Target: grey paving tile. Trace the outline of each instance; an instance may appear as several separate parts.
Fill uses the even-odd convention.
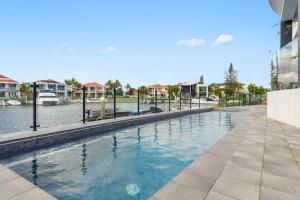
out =
[[[47,193],[42,190],[38,188],[33,188],[35,189],[30,190],[15,197],[10,200],[54,200],[57,199],[53,197]]]
[[[259,199],[259,192],[260,188],[256,185],[251,183],[235,179],[228,177],[223,176],[218,179],[212,190],[213,191],[218,192],[227,196],[233,197],[242,200],[255,200]]]
[[[293,159],[293,156],[289,148],[287,147],[282,147],[274,145],[266,145],[265,148],[265,154],[268,155],[279,158],[292,159]]]
[[[262,180],[261,187],[271,190],[276,190],[281,192],[288,193],[294,195],[299,195],[300,197],[300,180],[295,180],[278,176],[266,173],[267,172],[263,172],[262,175]]]
[[[201,200],[205,198],[205,195],[199,191],[195,190],[192,189],[182,185],[171,182],[167,185],[160,191],[154,195],[154,197],[160,200]]]
[[[268,163],[264,163],[263,168],[263,172],[274,175],[287,178],[292,179],[300,180],[300,173],[297,167],[296,163],[289,165],[284,166],[276,165]]]
[[[262,187],[261,186],[260,199],[263,200],[299,200],[299,196],[279,191],[278,191],[272,188]]]
[[[204,155],[200,157],[201,158],[195,161],[189,166],[187,167],[192,170],[193,170],[201,175],[204,174],[202,175],[213,177],[218,177],[227,163],[228,162],[228,158],[224,157],[223,156],[211,153],[205,153]]]
[[[208,152],[220,155],[226,157],[231,157],[235,150],[237,146],[237,144],[225,143],[220,142],[218,143],[208,150]]]
[[[0,171],[0,184],[4,183],[17,178],[20,176],[18,175],[14,172],[8,169],[7,169],[5,170]]]
[[[227,164],[223,171],[221,175],[221,177],[225,176],[231,178],[240,180],[255,184],[260,184],[261,178],[261,172],[244,168],[241,168],[235,165],[231,164]]]
[[[293,159],[280,158],[276,157],[266,154],[264,156],[264,163],[266,163],[274,165],[278,165],[283,167],[287,167],[294,166],[295,164],[295,160]]]
[[[292,148],[291,150],[296,160],[296,161],[300,161],[300,149],[296,149]]]
[[[0,164],[0,172],[7,169],[6,167]]]
[[[295,144],[289,143],[289,147],[293,149],[300,149],[300,144]]]
[[[14,179],[8,182],[1,184],[0,183],[0,188],[1,200],[3,200],[15,197],[21,194],[34,188],[34,187],[36,187],[26,180],[20,177],[21,178]]]
[[[174,182],[188,187],[195,190],[202,192],[203,194],[207,194],[212,187],[215,181],[216,180],[212,177],[206,176],[202,176],[200,175],[196,172],[192,170],[188,169],[186,169],[176,177],[173,180]]]
[[[236,198],[226,196],[226,195],[221,194],[217,192],[211,191],[205,199],[206,200],[236,200]]]
[[[235,165],[239,167],[248,169],[257,171],[261,171],[262,167],[262,161],[254,160],[246,158],[236,156],[232,156],[232,157],[229,162],[231,164]]]
[[[238,157],[247,158],[253,160],[261,161],[263,159],[263,155],[262,151],[254,152],[250,151],[246,149],[239,148],[239,149],[234,152],[233,155],[234,156]]]

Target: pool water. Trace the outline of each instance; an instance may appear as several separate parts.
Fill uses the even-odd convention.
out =
[[[210,112],[206,113],[196,114],[168,120],[128,128],[103,135],[78,141],[61,146],[11,158],[1,161],[7,166],[46,191],[59,199],[74,200],[97,200],[101,199],[105,200],[114,199],[146,199],[150,197],[214,144],[232,128],[230,114],[222,112]]]

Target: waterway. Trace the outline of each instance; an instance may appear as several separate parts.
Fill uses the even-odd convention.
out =
[[[82,119],[82,104],[69,104],[71,105],[49,106],[38,106],[37,111],[38,119],[38,123],[40,126],[40,128],[44,128],[63,125],[66,124],[80,123]],[[32,125],[32,106],[8,106],[4,107],[0,106],[0,134],[4,134],[21,131],[30,130],[30,126]],[[137,103],[118,103],[117,107],[119,111],[137,111]],[[100,110],[100,104],[93,103],[86,105],[86,109],[95,110]],[[140,104],[140,110],[148,110],[154,104]],[[163,111],[168,111],[168,104],[157,104]],[[106,108],[112,108],[112,104],[110,103],[106,104]],[[188,107],[188,105],[185,106]]]

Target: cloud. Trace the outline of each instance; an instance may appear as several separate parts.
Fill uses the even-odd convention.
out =
[[[52,50],[53,54],[58,54],[60,52],[56,49],[54,49]]]
[[[66,52],[72,52],[74,50],[72,49],[74,48],[70,47],[66,49]]]
[[[68,44],[69,43],[65,42],[64,41],[63,46],[67,46]]]
[[[200,46],[205,44],[206,43],[205,40],[201,39],[198,39],[194,38],[192,39],[182,39],[178,40],[176,44],[179,45],[181,45],[191,47]]]
[[[213,42],[212,46],[217,46],[224,43],[231,42],[234,38],[234,36],[230,35],[223,34],[221,35]]]
[[[107,54],[112,52],[116,50],[116,47],[114,46],[107,46],[107,47],[99,49],[98,48],[98,53],[103,54]]]

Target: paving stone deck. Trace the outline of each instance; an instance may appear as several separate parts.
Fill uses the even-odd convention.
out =
[[[195,161],[153,196],[152,200],[210,200],[273,200],[300,200],[300,130],[294,127],[266,118],[266,112],[265,107],[261,106],[243,108],[227,109],[227,111],[232,111],[232,118],[236,124],[233,130],[224,137],[197,160]]]
[[[0,200],[55,200],[55,198],[42,190],[25,179],[21,177],[16,173],[2,165],[0,165]]]

